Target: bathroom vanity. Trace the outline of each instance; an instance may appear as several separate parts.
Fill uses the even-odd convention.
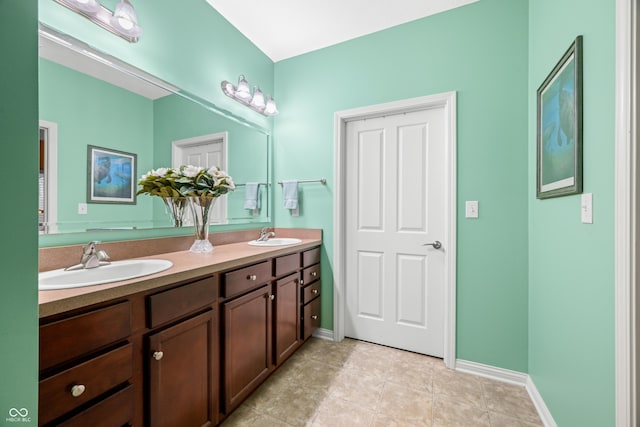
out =
[[[164,258],[174,263],[173,267],[160,273],[126,281],[70,290],[41,291],[39,418],[40,425],[85,426],[215,426],[225,418],[310,337],[320,320],[320,231],[296,245],[276,247],[249,247],[245,241],[216,246],[212,254],[192,254],[186,251],[154,254],[152,258]]]

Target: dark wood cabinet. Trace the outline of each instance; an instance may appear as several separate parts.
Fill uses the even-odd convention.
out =
[[[120,426],[155,427],[172,426],[191,427],[215,426],[241,404],[266,378],[292,355],[320,324],[320,247],[303,250],[281,251],[279,256],[258,258],[247,264],[199,277],[42,318],[40,328],[39,426],[81,426],[104,427]]]
[[[222,329],[224,350],[223,363],[224,393],[225,413],[229,413],[234,409],[259,385],[263,382],[273,369],[272,360],[272,294],[270,285],[265,285],[249,293],[226,302],[222,303],[223,323]]]
[[[108,406],[108,401],[116,392],[129,384],[133,375],[133,346],[127,340],[131,331],[130,305],[126,302],[121,302],[107,307],[103,307],[50,322],[44,322],[40,328],[40,370],[38,419],[40,425],[58,425],[67,419],[84,412],[83,419],[93,419],[92,414],[98,413],[100,406]],[[131,411],[125,408],[114,414],[116,419],[123,419],[127,422],[131,421]]]
[[[297,349],[300,344],[299,333],[299,283],[298,274],[293,274],[276,281],[274,286],[275,302],[274,328],[275,334],[275,364],[279,365],[287,359]]]
[[[320,327],[321,289],[320,248],[318,247],[302,252],[302,263],[303,269],[301,273],[301,278],[300,285],[302,288],[300,296],[300,312],[301,316],[300,329],[300,335],[302,340],[306,340],[311,337],[314,331]]]
[[[216,324],[213,311],[211,310],[148,336],[149,419],[148,425],[155,427],[168,427],[183,426],[187,427],[212,426],[217,423],[217,408],[215,404],[217,397],[217,379],[214,369],[214,353],[218,350],[214,341]]]

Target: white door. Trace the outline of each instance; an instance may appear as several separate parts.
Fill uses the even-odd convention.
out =
[[[221,133],[175,141],[172,143],[172,161],[173,167],[177,167],[181,165],[187,165],[200,166],[206,168],[216,166],[227,172],[226,157],[226,133]],[[210,223],[226,223],[226,197],[222,196],[216,203],[213,210],[210,214]],[[192,220],[189,214],[184,223],[186,225],[192,224]]]
[[[346,283],[345,336],[439,357],[444,355],[445,261],[444,257],[446,224],[445,188],[446,178],[445,122],[444,107],[350,122],[346,125],[346,164],[347,168],[346,201]],[[441,249],[424,244],[442,241]]]

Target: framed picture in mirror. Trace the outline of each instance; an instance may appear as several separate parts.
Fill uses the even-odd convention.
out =
[[[87,203],[105,203],[136,204],[136,178],[137,154],[88,145],[87,150],[88,167],[87,174]]]

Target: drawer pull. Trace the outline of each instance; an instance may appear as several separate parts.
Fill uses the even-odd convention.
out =
[[[312,315],[311,318],[312,320],[316,320],[318,319],[318,315]]]
[[[247,278],[247,280],[255,281],[257,280],[257,276],[255,275],[248,275]]]
[[[316,271],[312,271],[314,272],[311,272],[311,276],[316,277],[317,276],[317,272]]]
[[[157,351],[152,354],[152,356],[153,358],[158,361],[162,359],[164,355],[162,351]]]
[[[86,389],[85,385],[79,384],[75,384],[77,385],[72,386],[71,391],[72,396],[77,398],[78,397],[82,395],[85,391]]]
[[[312,293],[317,295],[319,292],[319,290],[317,289],[312,289],[311,291]]]
[[[275,295],[270,295],[270,299],[271,301],[275,300]]]

